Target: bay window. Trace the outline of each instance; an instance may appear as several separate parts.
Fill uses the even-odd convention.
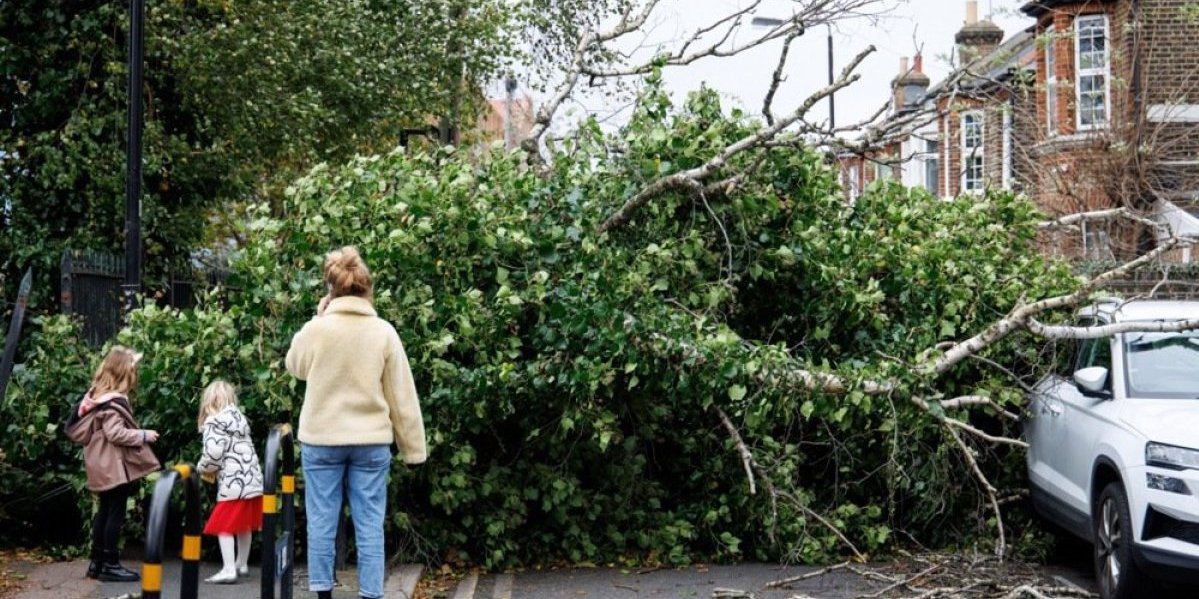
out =
[[[961,150],[962,192],[977,193],[984,189],[984,114],[980,111],[970,111],[962,114],[961,121]]]
[[[1077,125],[1079,130],[1101,128],[1107,125],[1109,109],[1110,68],[1108,43],[1109,31],[1107,15],[1085,15],[1075,18],[1075,44]]]

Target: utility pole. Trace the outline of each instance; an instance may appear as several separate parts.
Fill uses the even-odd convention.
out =
[[[827,24],[828,30],[827,40],[828,74],[828,83],[831,87],[834,82],[834,66],[833,39],[831,23]],[[835,126],[835,111],[834,94],[830,93],[828,97],[829,103],[829,127],[831,131]]]
[[[125,280],[122,286],[125,317],[134,309],[137,293],[141,292],[142,250],[141,227],[142,161],[142,137],[144,117],[141,96],[143,81],[144,0],[130,0],[129,12],[130,20],[128,47],[128,108],[125,238]]]

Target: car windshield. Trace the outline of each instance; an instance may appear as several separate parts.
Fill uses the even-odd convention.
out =
[[[1136,397],[1199,399],[1199,330],[1179,333],[1131,333],[1125,335],[1125,354],[1127,362],[1127,383],[1129,396]]]

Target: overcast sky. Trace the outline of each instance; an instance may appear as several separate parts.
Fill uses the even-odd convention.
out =
[[[869,117],[890,95],[889,81],[899,72],[900,57],[915,55],[917,44],[923,45],[925,71],[935,82],[948,73],[948,59],[954,45],[954,35],[964,24],[967,0],[883,0],[893,11],[878,23],[862,20],[840,24],[833,32],[835,69],[838,74],[846,62],[871,43],[879,50],[858,67],[863,79],[835,96],[837,123],[846,124]],[[709,58],[687,66],[668,69],[664,76],[669,89],[679,97],[705,83],[738,102],[755,114],[759,111],[781,48],[781,40],[730,58]],[[827,29],[819,28],[794,41],[786,72],[786,80],[775,99],[775,111],[781,113],[792,109],[812,92],[827,84]],[[643,44],[640,37],[629,46],[654,46],[685,38],[686,34],[748,4],[750,0],[662,0],[649,25],[650,35]],[[1034,23],[1017,10],[1026,0],[980,0],[980,17],[988,16],[1010,36]],[[789,18],[794,5],[793,0],[764,0],[755,15],[780,18]],[[579,107],[602,114],[617,107],[610,101],[596,97],[581,99]],[[827,101],[813,112],[813,120],[827,119]],[[762,32],[747,26],[737,36],[744,40]]]

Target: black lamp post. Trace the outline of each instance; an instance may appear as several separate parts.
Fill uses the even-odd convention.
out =
[[[833,41],[831,24],[828,25],[827,45],[828,67],[827,65],[828,79],[828,84],[831,86],[834,82],[834,73],[833,64],[834,60],[833,47]],[[751,25],[755,26],[770,27],[778,27],[783,25],[789,21],[777,18],[754,16],[751,21]],[[829,124],[831,130],[835,125],[835,111],[834,94],[830,93],[828,97],[829,103]]]
[[[144,120],[141,93],[143,83],[144,25],[145,0],[130,0],[129,14],[130,18],[128,53],[128,115],[125,235],[125,280],[122,289],[126,317],[134,307],[136,294],[141,290],[142,252],[141,225],[142,163],[142,136]]]

